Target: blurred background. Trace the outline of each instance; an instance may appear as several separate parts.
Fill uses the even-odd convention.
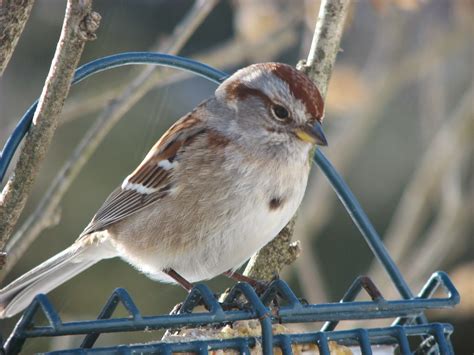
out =
[[[474,0],[360,0],[353,2],[327,97],[325,126],[330,145],[323,151],[346,179],[379,232],[413,290],[416,294],[435,270],[446,270],[461,293],[462,302],[456,309],[430,314],[429,319],[454,323],[453,342],[457,353],[471,353],[474,348],[472,333],[474,326],[474,186],[473,175],[474,119],[474,49],[473,40]],[[142,159],[153,144],[172,123],[214,92],[215,84],[170,70],[147,72],[145,67],[126,67],[100,74],[77,85],[72,89],[46,160],[12,242],[11,253],[25,248],[25,254],[17,252],[18,261],[7,265],[0,276],[5,284],[72,243],[108,195]],[[81,63],[122,51],[168,50],[178,43],[177,25],[202,15],[202,23],[179,51],[180,55],[192,57],[230,73],[248,64],[264,61],[280,61],[295,65],[307,56],[320,1],[248,0],[224,1],[158,0],[95,0],[93,7],[102,17],[97,40],[86,45]],[[379,268],[366,244],[319,170],[315,167],[298,220],[295,239],[302,240],[302,256],[281,276],[311,303],[338,301],[352,281],[360,274],[371,275],[387,299],[399,298],[385,273]],[[23,113],[40,94],[60,32],[65,8],[65,1],[37,0],[23,34],[0,83],[0,141],[2,145]],[[115,287],[126,287],[144,314],[166,313],[186,296],[179,287],[153,282],[120,260],[109,260],[100,263],[51,293],[50,297],[64,320],[93,319]],[[77,345],[77,338],[28,340],[23,353],[62,348],[67,344]],[[146,341],[160,339],[156,333],[101,335],[100,344]],[[70,184],[56,206],[47,200],[49,188],[56,189],[58,174],[67,161],[71,168],[58,182]],[[88,153],[83,166],[78,166],[71,154],[82,146]],[[232,284],[223,277],[208,282],[217,293]],[[17,318],[0,322],[1,333],[5,337],[11,330]],[[47,215],[40,224],[33,221],[42,213]],[[82,141],[92,126],[95,134]],[[368,322],[340,326],[363,326]]]

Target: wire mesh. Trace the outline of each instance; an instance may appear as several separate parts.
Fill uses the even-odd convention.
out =
[[[80,348],[68,350],[69,353],[79,354],[87,351],[100,353],[113,351],[128,352],[156,352],[160,353],[225,349],[237,349],[244,353],[257,344],[261,344],[264,354],[271,354],[274,347],[280,347],[283,354],[291,354],[291,346],[297,344],[315,344],[322,354],[329,354],[328,341],[336,341],[341,344],[360,346],[363,354],[370,354],[372,345],[397,345],[403,354],[410,354],[409,338],[416,336],[433,336],[429,348],[438,347],[440,354],[453,354],[449,339],[453,330],[449,324],[434,324],[411,325],[412,321],[421,313],[429,309],[451,307],[459,302],[459,293],[444,272],[436,272],[428,281],[417,297],[410,300],[385,300],[374,284],[365,277],[357,278],[339,303],[307,304],[301,301],[283,280],[273,281],[260,297],[251,286],[245,283],[236,284],[222,303],[218,302],[214,293],[205,284],[197,284],[185,299],[178,314],[151,316],[143,316],[126,290],[117,288],[106,303],[96,320],[64,323],[45,295],[38,295],[28,308],[3,347],[8,355],[19,353],[25,341],[30,338],[72,335],[85,335]],[[174,343],[164,342],[92,349],[101,333],[140,331],[227,324],[243,320],[259,320],[262,331],[261,337],[226,339],[214,339]],[[369,329],[335,330],[339,321],[360,319],[391,318],[399,317],[390,327]],[[272,334],[272,323],[286,324],[314,322],[327,321],[318,332],[299,334]],[[128,313],[127,318],[113,318],[114,313],[121,303]],[[369,301],[352,301],[365,289],[373,299]],[[49,325],[35,325],[34,319],[42,312]],[[441,286],[447,297],[431,298],[434,292]],[[207,312],[191,313],[198,305],[205,305]],[[276,302],[280,304],[275,312],[270,306]],[[378,297],[373,297],[373,289]]]

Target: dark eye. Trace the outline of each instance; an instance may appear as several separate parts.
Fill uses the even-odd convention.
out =
[[[274,105],[272,108],[273,113],[276,119],[282,121],[283,121],[289,118],[289,114],[288,110],[284,107],[280,105]]]

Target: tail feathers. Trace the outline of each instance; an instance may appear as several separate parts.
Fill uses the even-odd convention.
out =
[[[70,247],[39,265],[0,290],[0,318],[6,318],[11,317],[25,309],[32,301],[37,294],[42,293],[47,293],[86,269],[90,267],[102,259],[116,256],[110,250],[99,244],[81,243],[75,243]]]

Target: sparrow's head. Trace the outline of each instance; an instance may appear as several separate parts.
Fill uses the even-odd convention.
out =
[[[317,87],[307,76],[290,65],[279,63],[262,63],[251,65],[236,72],[220,85],[216,91],[217,98],[235,112],[232,125],[243,133],[267,143],[302,143],[326,146],[327,142],[321,126],[324,110],[324,105],[322,97]]]

